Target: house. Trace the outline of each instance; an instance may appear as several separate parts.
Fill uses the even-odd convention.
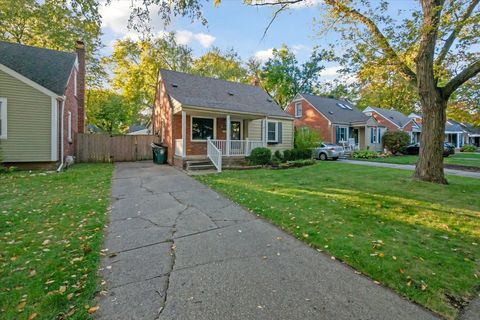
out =
[[[463,124],[463,125],[467,133],[468,141],[467,139],[467,144],[476,145],[474,146],[480,147],[480,127],[476,127],[470,124],[467,123]]]
[[[131,126],[128,129],[127,135],[150,135],[151,133],[151,129],[143,125],[135,124]]]
[[[445,142],[448,142],[452,144],[457,148],[459,148],[468,143],[469,139],[468,132],[464,125],[458,122],[451,119],[447,119],[445,126]],[[422,116],[416,113],[411,113],[408,117],[414,120],[416,124],[420,131],[422,126]],[[418,143],[421,140],[417,140]]]
[[[73,156],[74,152],[75,134],[84,132],[85,49],[83,42],[77,41],[76,52],[64,52],[0,41],[0,147],[4,163],[26,168],[37,167],[49,168],[58,167],[60,170],[66,156]]]
[[[189,167],[197,161],[211,161],[220,172],[223,164],[233,163],[238,160],[242,161],[255,147],[268,147],[273,151],[293,148],[293,120],[291,116],[282,110],[264,90],[257,86],[244,84],[173,71],[160,70],[152,116],[152,130],[168,148],[167,156],[168,163],[183,168]]]
[[[386,129],[386,127],[380,124],[372,117],[366,115],[354,106],[351,102],[302,93],[298,93],[286,108],[285,111],[294,117],[294,126],[298,128],[307,126],[319,133],[322,140],[329,143],[344,144],[353,144],[355,149],[359,149],[382,150],[381,136]]]
[[[365,115],[373,117],[379,124],[383,126],[389,131],[403,131],[409,134],[411,143],[415,143],[419,141],[420,137],[421,127],[411,118],[396,110],[392,109],[387,109],[376,107],[370,107],[365,108],[363,112]]]

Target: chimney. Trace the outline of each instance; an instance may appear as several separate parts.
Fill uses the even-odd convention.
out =
[[[77,78],[77,90],[78,112],[78,133],[85,133],[85,75],[86,71],[85,64],[85,45],[83,41],[79,40],[76,43],[76,50],[78,62],[78,66],[79,68]]]

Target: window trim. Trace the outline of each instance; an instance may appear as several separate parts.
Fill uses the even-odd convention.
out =
[[[73,142],[72,141],[72,113],[69,111],[68,110],[67,117],[67,138],[69,143]]]
[[[8,122],[7,120],[8,110],[8,103],[7,98],[1,97],[0,96],[0,100],[2,107],[1,106],[1,111],[0,118],[2,131],[0,133],[0,139],[5,140],[3,139],[7,139],[8,134],[8,130],[7,126]]]
[[[338,130],[339,130],[338,139],[337,143],[344,142],[348,142],[349,134],[349,127],[345,126],[337,126]],[[344,131],[345,135],[345,139],[342,140],[341,137],[341,133],[340,133],[342,130],[346,130]]]
[[[267,143],[278,143],[278,121],[267,121]],[[275,124],[275,140],[270,140],[269,137],[269,130],[268,126],[270,122],[271,123]]]
[[[295,117],[297,118],[301,118],[303,114],[302,102],[301,104],[301,102],[296,102],[294,107],[295,111],[294,109]]]
[[[78,73],[76,68],[74,68],[73,72],[74,88],[74,96],[77,97],[77,89],[78,91],[77,85],[78,85],[77,81]]]
[[[205,142],[208,140],[206,139],[193,139],[193,119],[195,118],[208,119],[212,119],[213,121],[213,138],[211,139],[215,140],[217,135],[217,119],[216,117],[198,116],[190,116],[190,141],[193,142]]]

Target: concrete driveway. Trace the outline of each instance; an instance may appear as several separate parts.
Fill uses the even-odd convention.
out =
[[[150,163],[120,163],[115,166],[112,194],[113,198],[112,210],[105,243],[106,255],[102,260],[101,276],[104,280],[104,291],[98,297],[100,307],[96,314],[96,319],[209,319],[437,319],[431,313],[356,273],[352,269],[309,247],[270,224],[260,219],[181,172],[169,166],[157,166]]]

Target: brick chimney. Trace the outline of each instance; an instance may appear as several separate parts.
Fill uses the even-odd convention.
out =
[[[77,81],[77,90],[78,112],[78,133],[85,133],[85,75],[86,71],[85,64],[85,45],[83,41],[79,40],[76,43],[76,50],[79,68],[78,72]]]

